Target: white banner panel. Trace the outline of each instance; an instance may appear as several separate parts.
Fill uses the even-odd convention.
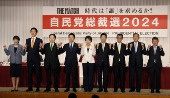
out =
[[[115,37],[118,33],[122,33],[125,37],[132,37],[133,33],[139,33],[141,38],[142,37],[155,37],[153,36],[162,37],[167,37],[168,17],[168,6],[56,6],[52,7],[50,6],[47,6],[43,7],[43,27],[42,25],[43,31],[43,37],[48,37],[48,35],[52,33],[54,34],[58,37],[68,37],[69,32],[70,33],[75,33],[76,37],[84,37],[88,35],[90,35],[93,37],[99,37],[101,33],[107,33],[109,38],[110,37]]]

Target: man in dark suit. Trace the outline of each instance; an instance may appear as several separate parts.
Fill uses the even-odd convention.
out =
[[[69,90],[70,86],[70,73],[72,73],[72,81],[73,91],[76,92],[77,92],[76,87],[76,75],[78,63],[77,56],[77,54],[80,54],[81,50],[81,48],[82,44],[78,44],[74,42],[75,37],[74,33],[70,33],[68,37],[69,37],[69,43],[68,43],[63,46],[64,47],[60,49],[62,53],[66,52],[65,63],[66,79],[66,90],[63,92],[68,92],[70,89]]]
[[[129,58],[129,81],[130,91],[128,92],[133,92],[135,91],[134,80],[135,70],[136,72],[136,91],[139,92],[140,92],[141,88],[142,71],[143,63],[143,53],[144,55],[146,54],[146,50],[145,45],[144,43],[138,41],[139,39],[139,35],[138,33],[134,33],[133,36],[133,40],[135,41],[128,44],[129,52],[128,54],[130,55]]]
[[[38,30],[35,28],[31,28],[30,32],[32,37],[27,39],[26,38],[26,43],[25,47],[28,49],[26,51],[28,52],[27,56],[27,60],[28,74],[28,89],[26,90],[27,92],[30,91],[34,90],[32,88],[33,81],[32,78],[33,68],[33,64],[35,68],[36,77],[37,81],[37,86],[35,87],[37,87],[36,91],[38,92],[39,91],[40,83],[40,54],[39,56],[40,48],[40,43],[42,43],[42,39],[36,37],[37,33],[38,35]]]
[[[59,92],[58,87],[58,73],[60,66],[60,65],[59,61],[58,56],[60,53],[58,46],[57,42],[56,44],[55,42],[56,38],[55,34],[50,34],[49,37],[50,43],[45,44],[44,42],[43,46],[41,43],[42,48],[41,49],[41,54],[45,54],[44,64],[44,68],[46,69],[47,80],[47,84],[46,89],[44,92],[48,92],[52,90],[50,90],[52,82],[51,81],[51,71],[52,71],[54,79],[54,86],[53,86],[55,90],[55,92]]]
[[[148,69],[149,67],[150,79],[150,83],[151,93],[154,93],[155,78],[155,72],[156,74],[156,92],[159,93],[160,93],[161,81],[161,77],[160,79],[161,75],[161,71],[162,65],[161,56],[164,56],[165,54],[163,50],[162,45],[159,45],[158,47],[158,43],[159,41],[157,37],[153,37],[152,39],[152,43],[153,45],[154,46],[148,45],[147,54],[149,57],[149,58],[147,65]]]
[[[104,87],[104,92],[108,92],[107,89],[108,84],[108,80],[109,64],[109,60],[110,50],[109,45],[110,44],[106,43],[107,36],[106,33],[103,33],[100,35],[101,43],[98,43],[96,49],[96,55],[98,55],[96,64],[98,67],[98,80],[99,90],[96,92],[101,92],[103,91],[102,87],[103,88]],[[102,86],[102,70],[103,72],[103,87]]]
[[[117,79],[120,72],[120,86],[121,92],[123,92],[124,94],[125,90],[125,55],[127,54],[128,50],[128,44],[125,45],[123,42],[122,44],[123,36],[122,34],[118,34],[116,38],[117,38],[117,42],[113,44],[113,46],[112,48],[110,44],[111,54],[111,55],[115,56],[113,58],[113,65],[114,81],[114,92],[117,92],[118,89],[117,84]]]

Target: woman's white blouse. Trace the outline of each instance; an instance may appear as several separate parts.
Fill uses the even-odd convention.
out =
[[[83,63],[87,63],[87,62],[91,63],[95,63],[94,56],[95,54],[96,56],[96,48],[95,50],[94,46],[90,45],[89,49],[89,53],[87,50],[87,46],[85,45],[84,45],[81,50],[81,55],[83,55],[82,62]]]

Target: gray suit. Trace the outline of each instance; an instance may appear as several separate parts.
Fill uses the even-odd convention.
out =
[[[14,44],[12,44],[7,48],[9,49],[4,49],[4,50],[7,56],[8,55],[9,56],[10,54],[10,63],[21,64],[22,64],[22,54],[24,56],[26,52],[23,50],[22,45],[18,44],[17,50],[15,54],[14,49]]]

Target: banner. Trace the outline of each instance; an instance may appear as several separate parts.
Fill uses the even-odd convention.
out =
[[[46,6],[44,7],[43,8],[43,23],[42,27],[43,29],[43,37],[48,37],[50,33],[51,34],[56,34],[57,37],[68,37],[69,32],[70,33],[75,33],[76,37],[84,37],[88,35],[92,36],[93,37],[100,37],[101,32],[102,33],[107,33],[108,37],[114,37],[118,34],[120,33],[124,35],[124,37],[132,37],[134,32],[140,34],[140,37],[167,37],[168,27],[168,6],[51,6]]]

